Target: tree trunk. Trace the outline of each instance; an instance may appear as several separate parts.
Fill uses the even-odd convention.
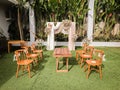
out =
[[[23,36],[22,32],[21,23],[20,13],[20,9],[18,7],[18,25],[20,36],[20,40],[23,40]]]

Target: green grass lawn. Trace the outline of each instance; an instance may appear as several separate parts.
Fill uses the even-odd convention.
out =
[[[13,62],[13,52],[12,52],[9,54],[7,53],[3,55],[0,58],[0,90],[120,90],[120,48],[116,47],[96,47],[98,48],[105,51],[105,61],[103,61],[103,66],[102,70],[103,76],[102,81],[99,77],[99,74],[95,72],[92,72],[90,75],[89,79],[86,79],[86,73],[88,72],[84,72],[84,69],[80,67],[77,63],[75,59],[75,51],[72,51],[72,53],[73,57],[69,59],[69,72],[65,73],[61,72],[57,73],[56,70],[56,64],[55,59],[53,56],[53,51],[44,51],[44,60],[35,68],[31,71],[32,78],[30,78],[28,77],[28,73],[26,72],[23,73],[22,71],[19,72],[19,76],[17,79],[15,76],[16,70],[16,66],[17,68],[16,62]],[[81,49],[79,48],[78,48],[76,49]]]

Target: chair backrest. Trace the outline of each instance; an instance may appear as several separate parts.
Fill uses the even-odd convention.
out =
[[[92,46],[86,46],[85,50],[86,54],[88,54],[92,56],[93,54],[94,47]]]
[[[101,50],[95,49],[93,55],[93,59],[98,60],[102,63],[104,52],[105,51]]]
[[[84,43],[82,45],[83,50],[86,51],[86,47],[89,45]]]
[[[36,48],[35,44],[33,43],[31,46],[31,49],[33,52]]]
[[[28,55],[33,53],[33,49],[32,51],[33,47],[32,49],[30,45],[28,48],[27,46],[24,50],[26,54],[27,55]]]
[[[14,56],[15,56],[15,60],[18,61],[21,59],[19,57],[20,55],[18,51],[15,51]]]
[[[26,55],[24,49],[19,49],[21,50],[17,50],[16,49],[15,54],[16,61],[18,61],[26,59]]]

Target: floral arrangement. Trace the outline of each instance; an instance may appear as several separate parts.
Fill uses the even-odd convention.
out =
[[[74,41],[76,41],[78,37],[78,35],[77,34],[73,34],[72,39]]]
[[[47,35],[51,32],[52,26],[49,22],[48,25],[45,29],[45,32]]]
[[[71,20],[62,20],[62,23],[56,28],[55,33],[58,33],[62,31],[63,29],[67,32],[68,32],[71,26],[72,22]],[[52,27],[52,24],[48,23],[48,25],[45,29],[45,33],[48,35],[51,31]],[[56,23],[56,22],[55,21],[55,23]]]
[[[65,30],[69,30],[70,26],[71,26],[72,22],[71,20],[64,20],[62,21],[63,27]]]
[[[36,44],[38,47],[38,49],[42,49],[42,47],[44,40],[42,39],[38,39],[40,38],[36,39]]]
[[[91,42],[91,40],[87,38],[84,38],[82,41],[83,44],[85,44],[89,45]]]

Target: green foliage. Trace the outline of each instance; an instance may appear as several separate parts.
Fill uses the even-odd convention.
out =
[[[61,33],[57,34],[55,36],[55,41],[68,41],[68,35]]]
[[[83,27],[84,22],[84,18],[86,18],[86,15],[88,10],[88,6],[87,2],[89,1],[86,0],[36,0],[34,8],[35,8],[36,24],[38,33],[41,29],[44,31],[43,26],[45,25],[42,25],[42,22],[61,22],[63,20],[68,19],[74,21],[72,22],[76,22],[77,30],[81,30],[79,29],[82,25]]]
[[[113,38],[115,39],[115,37],[111,34],[113,33],[111,33],[113,29],[115,24],[119,22],[117,21],[119,21],[117,17],[118,17],[119,13],[118,12],[120,8],[120,3],[119,5],[118,0],[95,0],[95,23],[97,24],[102,21],[105,23],[104,29],[102,31],[103,37],[98,38],[100,37],[97,38],[102,40],[103,39],[105,41],[110,41],[112,37]]]

